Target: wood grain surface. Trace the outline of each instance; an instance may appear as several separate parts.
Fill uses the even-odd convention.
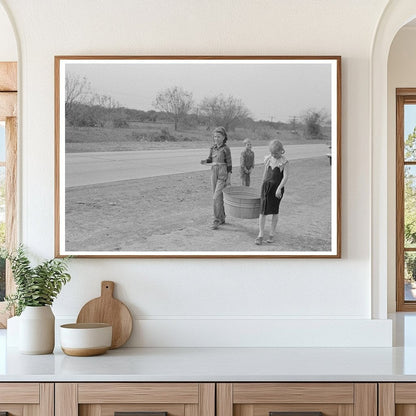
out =
[[[15,92],[0,92],[0,121],[5,121],[7,117],[16,117],[17,115],[17,93]]]
[[[349,383],[233,383],[233,397],[234,403],[248,404],[279,403],[326,403],[349,404],[354,403],[354,397],[353,384]]]
[[[101,296],[90,301],[83,306],[77,317],[77,323],[107,323],[112,325],[112,338],[111,349],[117,348],[123,345],[130,337],[132,330],[132,317],[127,307],[120,301],[113,297],[113,293],[115,284],[111,281],[103,281],[101,284]]]
[[[379,389],[378,400],[379,416],[394,416],[396,411],[395,402],[395,383],[379,383],[378,387]]]
[[[17,62],[0,62],[0,91],[5,92],[17,92]]]
[[[39,383],[1,383],[0,390],[0,403],[7,403],[32,404],[39,404],[40,400],[39,391]]]
[[[199,394],[200,384],[196,383],[78,383],[78,395],[77,399],[79,404],[103,404],[126,403],[135,403],[140,404],[151,403],[182,404],[186,403],[191,404],[191,403],[198,404],[200,399]],[[166,411],[162,407],[159,411]]]
[[[67,348],[61,347],[64,353],[71,356],[83,356],[81,357],[100,355],[104,353],[109,349],[108,347],[88,348]]]

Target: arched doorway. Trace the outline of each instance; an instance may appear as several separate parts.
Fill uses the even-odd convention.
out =
[[[372,147],[371,160],[372,182],[372,234],[371,238],[372,270],[372,317],[378,319],[386,319],[388,310],[387,299],[395,293],[395,188],[395,159],[391,160],[392,155],[389,151],[395,142],[395,134],[392,138],[389,129],[389,120],[395,117],[395,107],[392,111],[389,101],[388,70],[388,61],[390,48],[397,33],[400,29],[416,17],[416,3],[412,0],[399,0],[388,4],[381,18],[374,38],[371,61],[371,127]]]

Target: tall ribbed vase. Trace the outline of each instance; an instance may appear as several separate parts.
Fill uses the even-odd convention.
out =
[[[53,352],[55,337],[55,318],[50,306],[26,306],[21,315],[19,321],[19,351],[24,354],[48,354]]]

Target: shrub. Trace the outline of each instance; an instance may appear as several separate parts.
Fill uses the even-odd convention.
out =
[[[112,123],[114,128],[128,128],[129,126],[129,124],[126,119],[120,118],[115,118]]]

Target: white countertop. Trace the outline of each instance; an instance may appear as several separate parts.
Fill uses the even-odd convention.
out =
[[[111,350],[100,356],[90,357],[73,357],[65,355],[57,344],[53,355],[21,355],[15,347],[6,347],[6,330],[0,330],[0,382],[28,381],[43,382],[217,382],[301,382],[328,381],[375,382],[416,381],[416,327],[416,314],[395,314],[394,321],[395,347],[389,348],[122,348]]]
[[[22,355],[15,349],[6,349],[0,358],[0,381],[79,382],[100,381],[157,382],[192,382],[283,381],[416,381],[416,348],[397,348],[123,348],[109,351],[103,355],[92,357],[71,357],[56,349],[54,354],[46,355]]]

